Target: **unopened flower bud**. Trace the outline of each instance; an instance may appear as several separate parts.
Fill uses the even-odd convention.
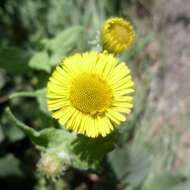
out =
[[[42,154],[41,159],[40,159],[38,164],[38,168],[40,172],[48,177],[58,177],[68,168],[69,164],[68,159],[64,159],[67,157],[62,158],[59,154],[51,152],[52,153],[46,153]]]

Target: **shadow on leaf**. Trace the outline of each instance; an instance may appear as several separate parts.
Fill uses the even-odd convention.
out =
[[[115,145],[117,142],[117,138],[119,134],[118,131],[114,131],[106,137],[104,138],[100,137],[96,138],[89,138],[84,136],[80,136],[74,140],[71,144],[72,150],[79,158],[79,159],[88,163],[91,164],[98,161],[98,162],[102,159],[105,154],[113,150]]]

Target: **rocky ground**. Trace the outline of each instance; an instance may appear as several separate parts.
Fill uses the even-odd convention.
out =
[[[190,0],[167,0],[169,1],[160,0],[150,5],[145,0],[142,4],[148,12],[151,19],[154,24],[152,28],[156,34],[155,40],[148,46],[148,51],[154,57],[152,71],[156,73],[156,74],[151,83],[149,98],[149,104],[142,122],[143,130],[147,137],[145,141],[154,148],[155,146],[160,151],[157,155],[156,151],[154,157],[158,162],[158,163],[155,169],[160,169],[163,167],[182,173],[186,175],[190,174],[190,104],[190,28]],[[166,163],[165,158],[167,158],[167,163]]]

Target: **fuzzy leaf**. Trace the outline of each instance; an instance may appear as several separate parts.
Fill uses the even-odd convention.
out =
[[[42,89],[37,90],[33,92],[17,92],[13,93],[10,95],[10,99],[17,97],[32,97],[36,98],[40,108],[42,112],[48,115],[49,115],[49,112],[47,106],[46,90],[46,88],[42,88]]]
[[[133,147],[127,148],[129,147],[122,147],[124,148],[116,149],[108,155],[108,160],[116,175],[118,179],[122,181],[123,184],[129,184],[134,187],[136,187],[140,185],[144,179],[148,174],[150,167],[150,162],[148,153],[143,149],[140,147]]]
[[[47,89],[45,88],[41,88],[43,89],[36,90],[35,92],[37,96],[37,101],[42,112],[48,115],[49,115],[49,113],[47,105],[47,99],[46,95],[47,93]]]
[[[63,31],[56,36],[52,39],[47,39],[43,41],[45,48],[46,49],[52,53],[51,60],[51,64],[54,65],[58,64],[66,55],[72,51],[77,44],[78,40],[76,39],[79,39],[81,35],[81,33],[83,29],[81,26],[73,26]]]
[[[7,108],[6,111],[11,120],[15,122],[16,126],[24,132],[38,148],[43,149],[48,148],[52,148],[56,146],[58,146],[65,141],[66,142],[68,142],[69,139],[72,139],[72,137],[71,133],[61,129],[49,128],[44,129],[40,131],[37,131],[21,122],[17,119],[15,117],[11,112],[9,108]]]
[[[36,131],[30,127],[17,120],[11,112],[9,108],[7,108],[6,111],[12,121],[13,120],[16,124],[16,126],[24,132],[30,139],[37,148],[41,150],[46,151],[50,150],[56,152],[63,152],[69,156],[69,157],[72,161],[72,166],[76,168],[85,170],[90,168],[94,168],[93,169],[97,166],[97,162],[93,163],[94,162],[89,163],[85,160],[81,160],[79,155],[76,153],[71,149],[71,145],[77,137],[71,133],[67,132],[67,131],[62,129],[48,128],[40,131]]]
[[[99,166],[100,162],[103,157],[104,156],[113,149],[117,141],[118,133],[116,132],[111,133],[111,134],[104,138],[100,137],[93,139],[94,138],[89,138],[84,136],[80,136],[74,140],[71,144],[72,150],[78,158],[78,160],[76,161],[83,161],[83,167],[87,167],[91,166],[91,168],[95,168]],[[81,163],[78,162],[75,163],[80,165]]]
[[[19,166],[20,165],[19,160],[14,157],[14,155],[10,154],[6,155],[5,157],[1,158],[0,159],[0,177],[13,176],[22,176],[23,174]]]
[[[72,166],[79,169],[85,169],[92,168],[93,164],[92,162],[90,165],[86,162],[82,160],[80,160],[78,156],[73,153],[71,149],[70,151],[71,144],[76,137],[71,133],[67,132],[66,130],[60,129],[50,128],[44,129],[40,131],[36,131],[30,127],[21,122],[14,117],[9,108],[7,108],[6,111],[12,121],[13,120],[16,124],[16,126],[24,132],[30,139],[36,147],[37,148],[44,151],[49,151],[47,150],[53,151],[57,153],[59,152],[60,153],[64,152],[72,161]]]
[[[49,73],[51,70],[50,60],[48,55],[47,52],[43,51],[42,52],[38,52],[34,54],[34,56],[30,59],[29,64],[30,67],[37,70],[41,70],[45,71]]]
[[[57,152],[64,152],[69,155],[69,156],[72,161],[72,165],[73,167],[85,170],[90,168],[94,169],[99,166],[99,163],[105,154],[113,149],[115,144],[115,141],[117,134],[112,134],[105,138],[103,138],[93,139],[81,136],[77,136],[63,129],[49,128],[44,129],[40,131],[37,131],[21,122],[15,118],[15,117],[11,112],[9,108],[7,108],[6,111],[12,121],[14,121],[17,127],[23,131],[31,140],[38,149],[46,151],[49,149],[49,150]]]
[[[4,135],[6,136],[6,140],[7,139],[11,142],[15,142],[24,138],[25,138],[25,135],[20,129],[16,128],[13,126],[12,125],[6,126],[3,125],[4,131]]]

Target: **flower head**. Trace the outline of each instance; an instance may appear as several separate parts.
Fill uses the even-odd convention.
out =
[[[48,107],[52,114],[53,117],[59,120],[59,122],[67,128],[72,130],[78,133],[83,134],[89,137],[97,137],[100,135],[104,137],[112,131],[115,126],[126,120],[126,115],[129,114],[133,105],[130,93],[134,91],[134,84],[128,68],[125,63],[119,63],[119,60],[112,55],[105,52],[99,53],[93,51],[81,54],[76,54],[65,59],[56,69],[53,73],[48,83]]]
[[[55,180],[62,176],[61,175],[65,174],[65,173],[70,166],[71,164],[71,159],[70,154],[69,154],[63,150],[63,147],[58,147],[60,148],[52,149],[50,150],[52,151],[42,152],[41,157],[37,165],[39,173],[40,172],[45,176],[54,180]]]
[[[42,154],[41,159],[39,161],[38,166],[38,170],[43,174],[48,177],[52,177],[52,178],[60,176],[63,168],[62,165],[62,161],[56,154],[48,153],[44,153],[46,154]]]
[[[120,53],[125,51],[126,50],[131,47],[134,42],[135,36],[135,31],[134,33],[133,27],[128,21],[121,18],[115,17],[116,18],[111,18],[105,21],[105,22],[103,25],[101,32],[101,38],[103,46],[103,48],[111,52],[116,53]]]

